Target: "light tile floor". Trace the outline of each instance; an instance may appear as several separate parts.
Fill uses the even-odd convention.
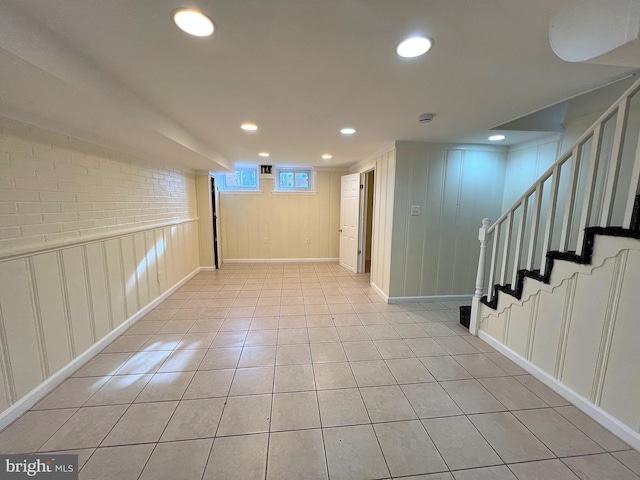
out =
[[[408,478],[429,480],[640,479],[639,454],[458,324],[458,302],[385,304],[369,285],[368,275],[353,275],[334,264],[258,264],[254,265],[226,265],[219,271],[199,274],[120,337],[0,435],[0,453],[62,452],[79,454],[82,480],[173,479],[363,479]]]

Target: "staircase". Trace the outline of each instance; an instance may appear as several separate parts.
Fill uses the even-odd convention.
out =
[[[520,299],[526,277],[548,284],[555,260],[565,260],[581,264],[590,264],[596,235],[607,235],[640,239],[640,152],[639,123],[634,115],[630,123],[630,112],[640,113],[640,80],[638,80],[581,136],[573,147],[565,153],[492,225],[488,219],[484,220],[479,232],[480,248],[476,286],[470,316],[470,332],[475,335],[478,331],[480,303],[496,310],[500,292]],[[489,243],[491,247],[490,260],[486,257]]]
[[[565,153],[493,224],[485,218],[479,231],[480,251],[475,289],[469,320],[469,330],[636,449],[640,451],[640,379],[633,367],[640,364],[640,350],[637,343],[638,313],[638,294],[640,290],[640,204],[640,83],[639,79],[581,136],[572,148]]]

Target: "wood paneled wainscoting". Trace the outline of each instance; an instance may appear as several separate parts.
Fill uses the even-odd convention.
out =
[[[26,249],[0,253],[0,430],[28,409],[141,317],[199,271],[198,233],[197,217],[155,225]]]

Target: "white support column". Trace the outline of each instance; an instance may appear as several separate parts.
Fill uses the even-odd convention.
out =
[[[472,300],[472,304],[469,329],[470,334],[478,336],[479,323],[480,301],[482,297],[484,286],[485,265],[487,242],[487,231],[490,225],[490,220],[486,218],[482,220],[482,225],[479,230],[478,238],[480,242],[480,250],[474,295]]]

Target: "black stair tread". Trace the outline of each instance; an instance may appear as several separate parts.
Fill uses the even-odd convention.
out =
[[[500,291],[510,295],[517,299],[521,299],[524,283],[524,279],[527,277],[535,279],[544,283],[549,284],[551,274],[556,260],[568,261],[574,263],[587,265],[591,264],[593,252],[593,247],[596,235],[640,239],[640,194],[636,199],[634,214],[637,218],[637,225],[632,222],[632,228],[626,229],[619,227],[590,227],[585,229],[584,236],[583,251],[580,256],[574,251],[563,252],[555,251],[551,251],[547,252],[547,264],[545,273],[543,276],[539,269],[529,270],[524,269],[518,271],[517,280],[515,290],[510,283],[504,286],[497,284],[492,286],[493,292],[492,301],[488,302],[487,295],[481,298],[482,303],[493,309],[497,309],[498,299],[498,295]]]

